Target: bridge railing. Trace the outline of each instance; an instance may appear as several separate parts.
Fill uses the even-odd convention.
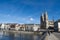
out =
[[[47,36],[47,32],[43,32],[42,36],[41,36],[40,40],[45,40],[46,36]]]

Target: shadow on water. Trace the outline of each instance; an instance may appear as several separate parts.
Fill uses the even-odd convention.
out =
[[[35,34],[24,34],[18,33],[6,32],[0,31],[0,40],[40,40],[40,35],[39,34],[33,35]]]

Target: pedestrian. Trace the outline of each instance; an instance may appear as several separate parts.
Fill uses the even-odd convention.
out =
[[[50,31],[48,31],[49,36],[50,35]]]

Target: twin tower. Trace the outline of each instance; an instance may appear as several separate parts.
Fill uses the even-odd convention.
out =
[[[41,27],[39,28],[44,29],[48,29],[48,17],[47,12],[43,12],[45,13],[42,13],[41,18]]]

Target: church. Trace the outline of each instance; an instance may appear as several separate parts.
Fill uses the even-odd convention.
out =
[[[54,26],[54,20],[50,21],[49,19],[48,21],[48,14],[46,10],[44,13],[43,12],[40,18],[41,25],[40,28],[43,29],[53,28]]]

